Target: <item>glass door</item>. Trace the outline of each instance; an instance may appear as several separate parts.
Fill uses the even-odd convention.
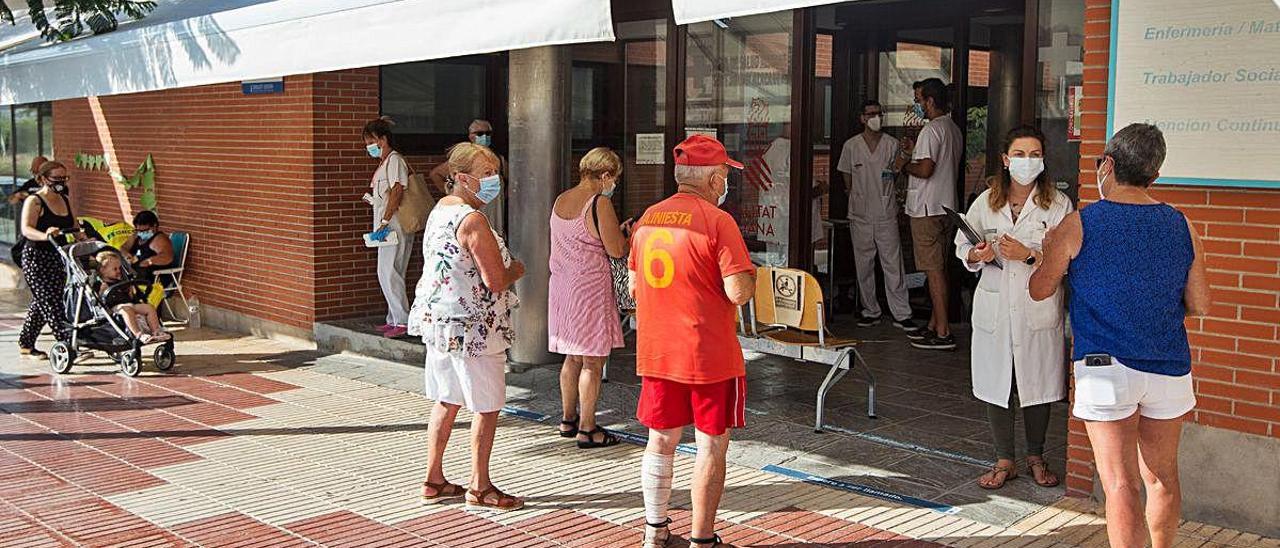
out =
[[[576,183],[576,166],[581,157],[592,148],[602,146],[610,148],[623,158],[623,169],[614,203],[621,219],[638,218],[646,208],[666,196],[665,180],[667,151],[673,145],[667,137],[667,22],[664,18],[618,23],[616,31],[618,42],[573,45],[571,137],[572,141],[572,180],[564,182],[565,188]]]
[[[686,120],[682,138],[699,132],[720,139],[730,155],[746,164],[745,170],[730,175],[729,195],[724,207],[737,220],[753,260],[759,264],[788,265],[790,261],[792,198],[791,148],[793,11],[771,13],[691,24],[687,26],[686,85]]]
[[[664,18],[618,24],[617,37],[622,44],[625,67],[624,132],[623,147],[624,173],[619,218],[639,218],[647,208],[666,196],[666,173],[671,167],[665,164],[668,152],[675,144],[669,140],[667,93],[668,79],[667,73],[668,25]]]

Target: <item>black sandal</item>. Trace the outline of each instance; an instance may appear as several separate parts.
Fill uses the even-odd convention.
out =
[[[578,440],[577,445],[579,449],[587,449],[607,447],[616,445],[621,442],[618,438],[598,425],[590,431],[581,431],[577,434],[584,435],[588,438],[586,441]],[[597,434],[603,434],[602,440],[598,442],[595,439]]]
[[[579,425],[580,418],[576,417],[571,420],[564,420],[560,421],[560,426],[570,426],[571,430],[558,429],[559,435],[565,438],[572,438],[577,436],[579,432],[578,423]]]
[[[669,526],[673,521],[669,517],[660,524],[646,523],[645,536],[643,544],[643,548],[666,548],[676,537],[669,531]]]
[[[690,537],[688,541],[692,544],[701,545],[709,545],[713,547],[728,547],[729,545],[723,543],[721,537],[717,534],[713,534],[713,536],[709,538],[700,538]]]

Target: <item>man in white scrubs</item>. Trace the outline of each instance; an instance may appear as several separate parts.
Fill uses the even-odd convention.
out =
[[[861,317],[856,324],[863,328],[879,324],[882,314],[875,283],[875,258],[879,255],[884,274],[885,292],[894,325],[910,334],[920,330],[913,320],[903,273],[903,264],[897,216],[898,208],[894,183],[903,162],[897,162],[899,148],[897,139],[882,133],[883,109],[877,100],[868,100],[863,104],[860,120],[865,130],[844,143],[836,169],[842,173],[848,198],[848,214],[861,306]]]

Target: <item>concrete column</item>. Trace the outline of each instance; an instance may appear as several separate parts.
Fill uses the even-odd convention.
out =
[[[516,285],[522,306],[514,312],[515,341],[509,352],[510,360],[518,364],[551,364],[559,360],[547,350],[548,336],[547,323],[550,239],[549,221],[554,201],[560,187],[569,177],[570,139],[569,135],[571,58],[568,46],[549,46],[511,51],[509,55],[509,125],[508,238],[512,254],[527,266],[526,276]]]

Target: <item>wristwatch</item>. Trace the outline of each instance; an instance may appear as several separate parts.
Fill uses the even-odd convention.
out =
[[[1037,259],[1034,251],[1032,251],[1027,258],[1023,261],[1026,265],[1033,266],[1037,261]]]

